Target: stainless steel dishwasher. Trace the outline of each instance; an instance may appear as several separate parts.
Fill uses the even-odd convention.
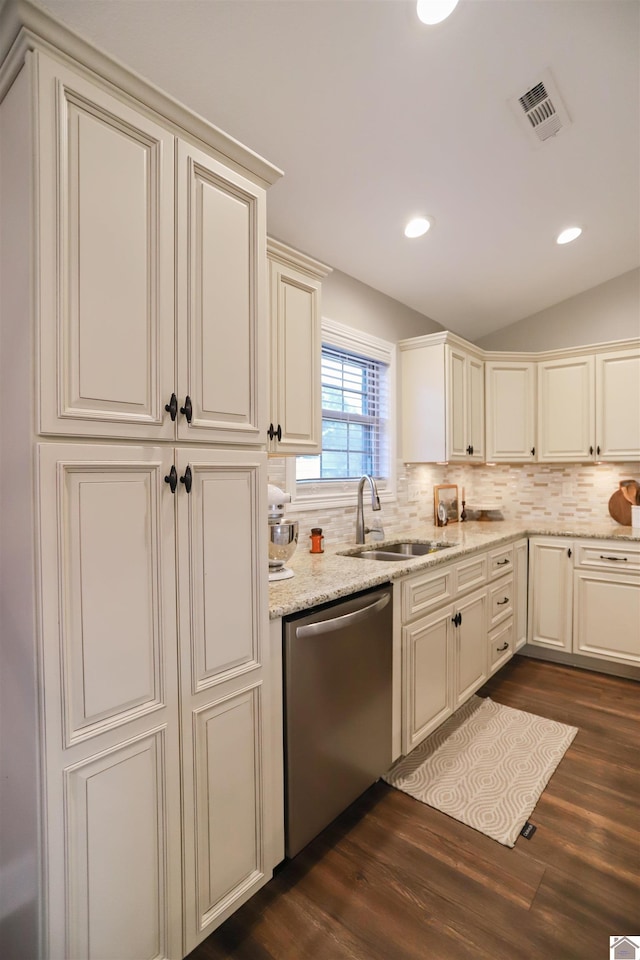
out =
[[[392,587],[384,585],[285,619],[284,636],[285,746],[285,853],[290,858],[297,853],[390,767],[392,752]]]

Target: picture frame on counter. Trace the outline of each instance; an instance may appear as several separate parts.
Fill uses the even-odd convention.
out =
[[[442,525],[439,519],[439,509],[441,504],[444,504],[446,511],[447,523],[459,522],[459,511],[458,486],[454,484],[442,484],[434,486],[434,525]]]

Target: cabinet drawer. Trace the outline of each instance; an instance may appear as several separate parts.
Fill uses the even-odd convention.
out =
[[[512,657],[514,650],[514,631],[513,618],[511,617],[489,633],[489,675],[493,674]]]
[[[620,541],[576,541],[576,553],[575,562],[576,566],[588,569],[615,571],[622,574],[635,573],[640,572],[640,542]]]
[[[488,571],[489,579],[494,579],[512,571],[513,569],[513,543],[511,545],[488,552]]]
[[[455,590],[458,595],[483,585],[487,579],[487,555],[484,553],[460,562],[455,566]]]
[[[454,593],[454,568],[450,565],[440,567],[433,571],[406,581],[402,585],[402,619],[405,623],[453,599]]]
[[[489,588],[489,625],[490,629],[497,624],[513,613],[513,576],[507,576]]]

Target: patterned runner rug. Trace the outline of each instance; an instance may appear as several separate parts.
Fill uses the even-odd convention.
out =
[[[511,848],[557,766],[577,733],[575,728],[474,696],[411,753],[397,762],[383,778],[386,782],[400,790],[466,824]]]

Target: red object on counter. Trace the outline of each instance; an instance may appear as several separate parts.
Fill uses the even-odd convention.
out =
[[[310,536],[311,542],[310,553],[324,553],[323,544],[324,538],[322,534],[322,528],[311,528],[311,534]]]

